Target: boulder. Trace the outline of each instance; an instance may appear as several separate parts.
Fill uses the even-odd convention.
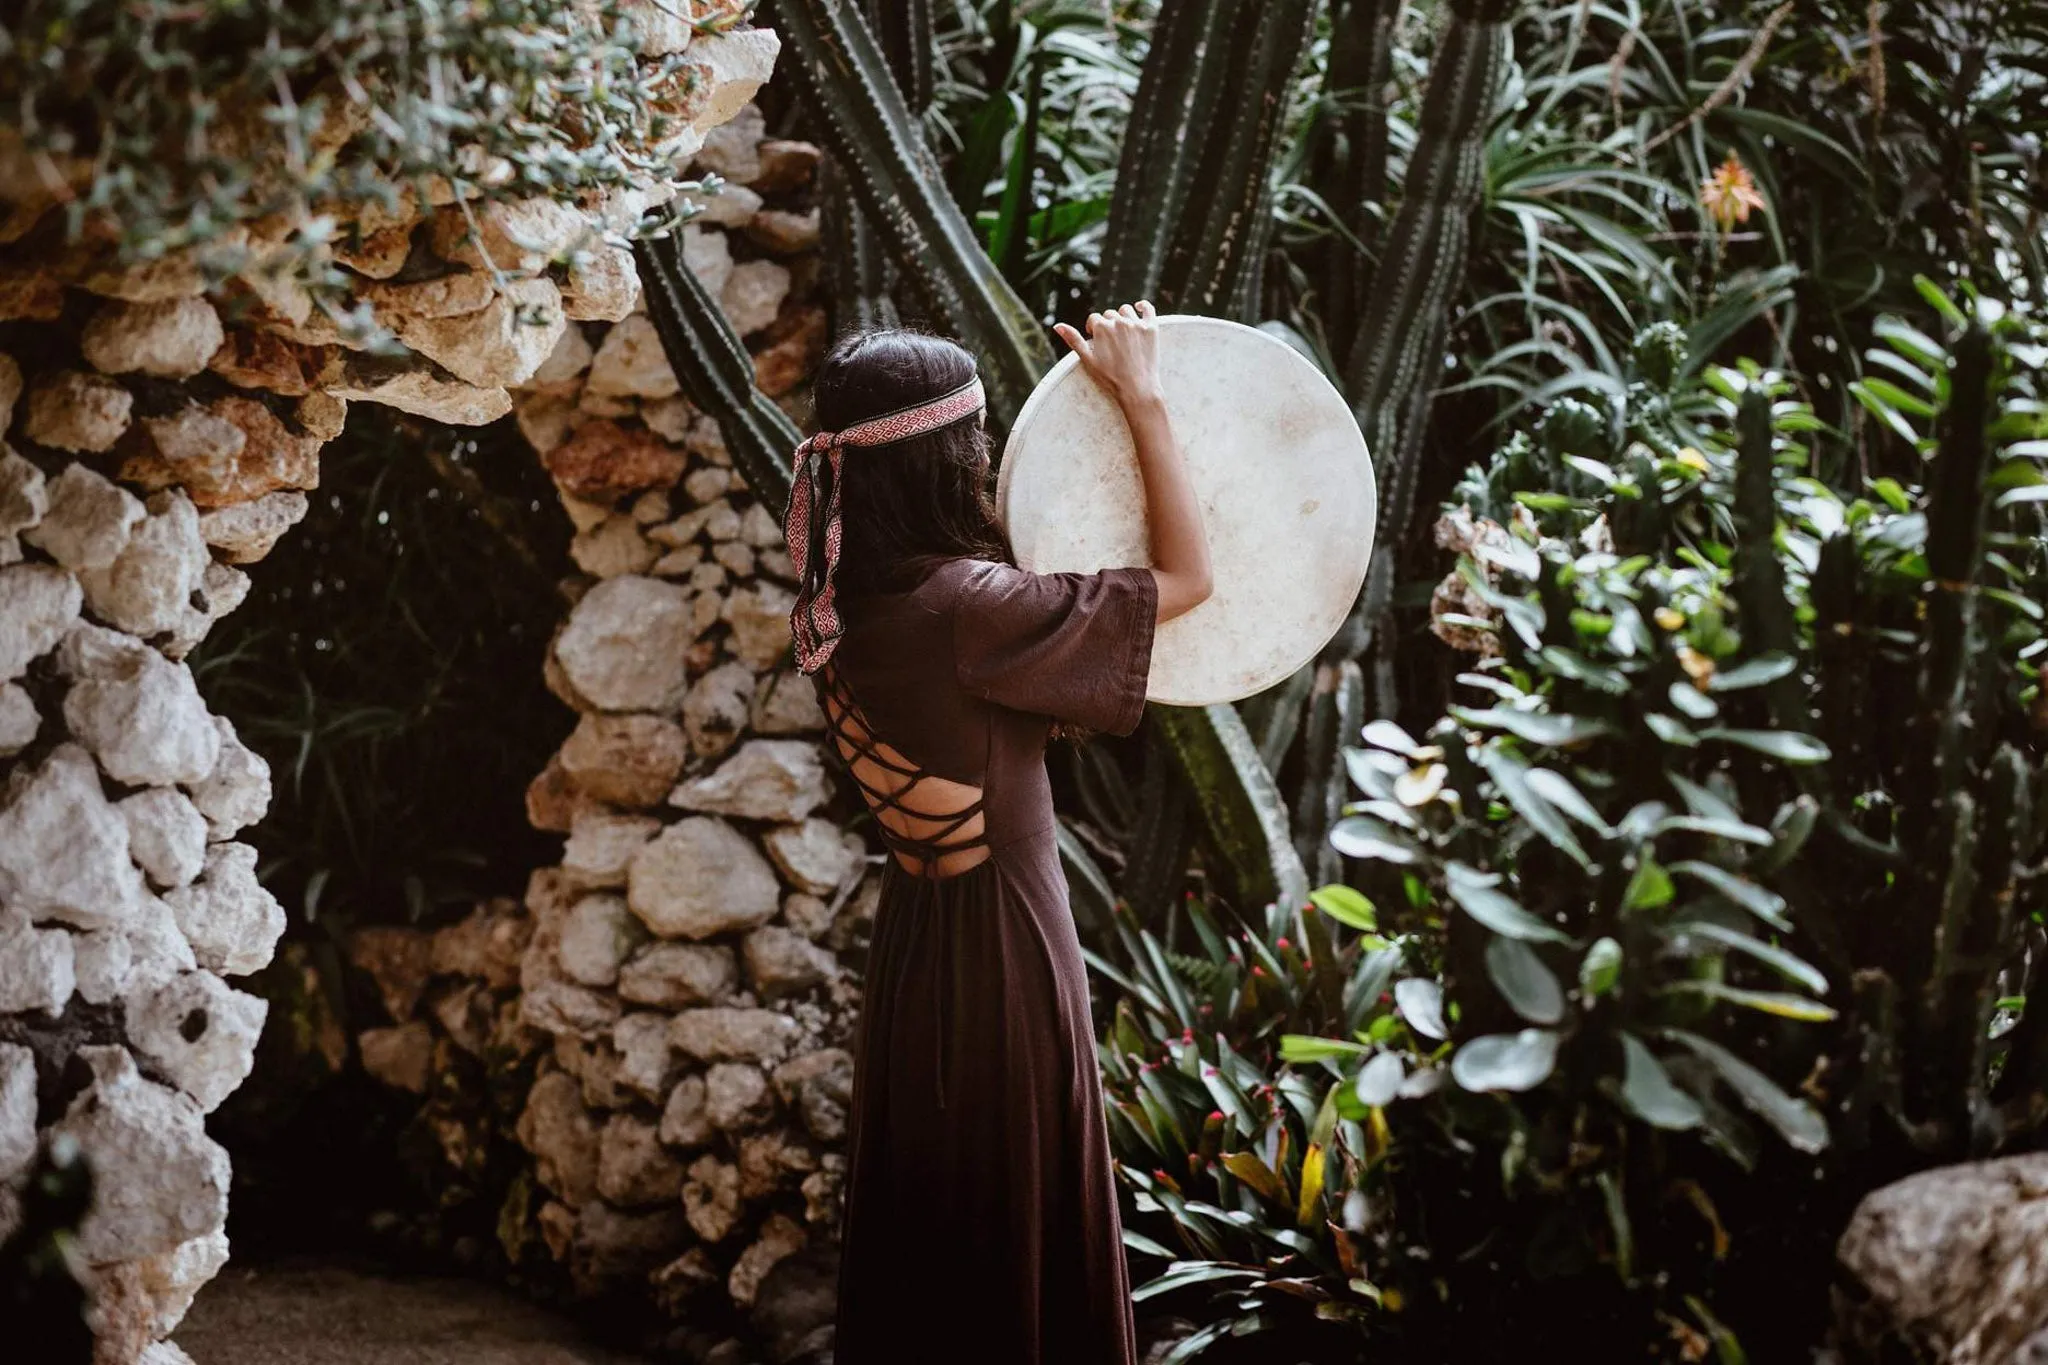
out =
[[[139,1264],[139,1283],[151,1312],[146,1330],[158,1337],[167,1336],[179,1326],[198,1292],[222,1270],[229,1259],[229,1241],[223,1228],[186,1242],[167,1252],[148,1258]],[[193,1365],[188,1356],[173,1343],[158,1340],[145,1349],[137,1365]]]
[[[734,1303],[743,1308],[753,1308],[762,1282],[778,1264],[804,1249],[808,1239],[802,1226],[783,1213],[775,1212],[766,1219],[757,1238],[738,1258],[728,1278],[727,1289]]]
[[[752,843],[725,821],[693,816],[666,828],[635,857],[628,878],[628,902],[632,910],[660,937],[699,939],[749,929],[772,918],[778,907],[779,888],[773,870]]]
[[[480,980],[495,991],[511,990],[518,985],[520,960],[534,932],[533,921],[514,900],[500,899],[481,904],[462,920],[435,931],[431,940],[431,963],[433,972]]]
[[[711,1155],[698,1157],[688,1169],[687,1180],[682,1189],[682,1200],[690,1228],[706,1243],[718,1243],[729,1235],[738,1222],[742,1205],[739,1190],[739,1175],[736,1166]]]
[[[47,485],[48,508],[40,522],[24,533],[23,541],[44,551],[65,568],[74,571],[105,569],[113,564],[127,544],[132,530],[147,515],[140,499],[81,463],[72,463]]]
[[[524,383],[552,352],[567,319],[557,286],[546,278],[503,280],[485,308],[458,316],[401,318],[395,330],[405,345],[434,361],[461,380],[480,389]]]
[[[798,823],[831,797],[831,786],[817,745],[799,740],[750,739],[713,773],[681,783],[670,796],[670,803],[687,810],[747,819]]]
[[[526,392],[573,391],[578,385],[581,377],[589,368],[595,354],[581,327],[565,327],[548,356],[522,387]]]
[[[845,1138],[853,1091],[854,1061],[851,1053],[835,1048],[805,1054],[775,1069],[772,1082],[783,1103],[797,1112],[810,1136],[823,1143],[839,1143]]]
[[[600,1139],[598,1126],[584,1105],[577,1080],[561,1071],[548,1071],[535,1081],[516,1125],[516,1136],[523,1147],[536,1158],[536,1174],[541,1183],[572,1207],[583,1205],[596,1196]]]
[[[686,590],[659,579],[629,575],[602,581],[580,599],[555,644],[554,654],[570,684],[594,705],[606,711],[672,711],[679,705],[688,686],[686,651],[698,635]]]
[[[101,375],[73,370],[57,370],[43,373],[29,390],[22,431],[29,440],[43,446],[77,453],[100,452],[111,449],[129,427],[134,399],[122,385]]]
[[[766,1064],[781,1060],[801,1033],[801,1026],[790,1016],[763,1008],[711,1007],[684,1011],[676,1016],[671,1027],[671,1043],[681,1052],[700,1061],[749,1061]]]
[[[591,889],[626,887],[632,859],[662,828],[661,821],[653,817],[621,814],[601,807],[592,807],[577,812],[571,817],[570,834],[563,851],[562,867],[578,886]]]
[[[743,185],[759,177],[762,167],[758,148],[766,135],[765,117],[757,106],[747,104],[737,110],[729,121],[723,121],[708,132],[696,157],[697,168]]]
[[[197,1103],[203,1112],[212,1112],[248,1076],[269,1004],[262,998],[234,990],[210,971],[194,971],[179,975],[128,1000],[127,1010],[128,1036],[139,1057]]]
[[[608,987],[616,982],[621,964],[647,935],[645,929],[629,910],[623,897],[614,895],[589,895],[576,902],[561,926],[558,954],[562,969],[570,979],[588,987]]]
[[[191,801],[207,822],[209,838],[217,841],[231,839],[243,829],[258,822],[267,811],[272,794],[268,762],[241,742],[231,722],[220,715],[212,718],[220,741],[218,761],[204,779],[190,788]]]
[[[11,1043],[0,1043],[0,1183],[10,1182],[30,1165],[37,1152],[37,1074],[34,1055],[29,1048]]]
[[[677,1247],[688,1239],[688,1229],[681,1211],[672,1204],[642,1211],[621,1211],[601,1201],[592,1201],[578,1211],[570,1255],[572,1279],[579,1293],[594,1296],[624,1286],[637,1290],[643,1287],[648,1274],[675,1254]]]
[[[37,928],[22,910],[0,905],[0,1014],[38,1011],[53,1017],[62,1013],[75,988],[74,938],[62,928]]]
[[[199,296],[152,303],[106,302],[85,325],[79,344],[84,358],[100,371],[111,374],[136,372],[178,380],[200,374],[225,338],[219,314],[207,300]]]
[[[145,897],[137,914],[117,930],[95,931],[84,936],[79,942],[88,942],[100,932],[119,933],[128,943],[130,964],[125,981],[119,983],[126,993],[133,993],[169,980],[180,972],[197,969],[198,963],[192,948],[179,928],[171,908],[157,897]]]
[[[0,439],[0,543],[35,527],[47,515],[50,496],[49,482],[38,466],[9,448]],[[13,360],[0,353],[0,381],[4,381]],[[6,417],[11,402],[0,402],[0,418]],[[7,397],[4,387],[0,387],[0,400]],[[0,436],[4,436],[5,426],[0,424]]]
[[[626,1207],[674,1202],[681,1190],[684,1171],[681,1163],[667,1152],[659,1140],[655,1123],[624,1113],[612,1115],[601,1133],[597,1185],[599,1195],[610,1204]]]
[[[719,295],[720,305],[736,334],[745,337],[761,332],[774,322],[792,286],[788,268],[774,261],[753,260],[735,266]]]
[[[694,212],[691,222],[724,228],[737,228],[746,226],[762,208],[763,201],[760,194],[747,186],[734,183],[723,183],[715,189],[688,191],[679,196],[680,203]]]
[[[219,508],[247,502],[282,489],[311,489],[318,486],[318,453],[328,437],[314,431],[294,432],[264,403],[237,395],[217,399],[205,406],[188,405],[166,416],[143,419],[147,447],[123,462],[122,477],[154,491],[178,484],[200,507]]]
[[[683,726],[690,751],[699,757],[715,757],[730,748],[749,721],[751,696],[755,685],[753,672],[740,663],[726,663],[706,672],[690,686],[682,704]]]
[[[0,683],[20,677],[32,662],[55,647],[79,616],[82,599],[81,587],[72,575],[51,564],[23,563],[0,569]]]
[[[742,1063],[723,1062],[710,1066],[705,1075],[705,1118],[719,1131],[736,1134],[760,1127],[774,1117],[775,1102],[766,1077],[758,1067]]]
[[[747,1135],[740,1139],[738,1161],[742,1197],[750,1201],[768,1198],[782,1192],[795,1178],[816,1170],[819,1164],[818,1157],[801,1134],[785,1129],[770,1129]]]
[[[561,289],[562,307],[567,317],[576,321],[621,321],[630,315],[641,292],[641,286],[633,253],[626,248],[599,244],[578,252],[567,268]]]
[[[763,735],[810,735],[822,733],[827,726],[814,681],[792,669],[778,671],[762,682],[754,693],[749,716],[752,728]]]
[[[75,1244],[79,1255],[90,1264],[142,1260],[219,1231],[225,1220],[229,1173],[228,1154],[205,1134],[203,1110],[190,1097],[141,1077],[129,1052],[119,1046],[87,1046],[77,1053],[91,1071],[92,1083],[75,1098],[53,1133],[77,1140],[94,1172],[93,1203]]]
[[[813,143],[791,140],[765,139],[756,148],[763,168],[754,183],[762,193],[781,193],[800,188],[812,182],[823,157],[821,149]]]
[[[246,843],[215,843],[208,848],[202,877],[192,885],[168,891],[162,899],[169,905],[200,966],[227,975],[245,975],[267,966],[286,925],[282,907],[256,877],[257,851]]]
[[[184,793],[167,788],[153,788],[127,796],[115,805],[127,828],[130,856],[158,889],[187,886],[201,874],[206,853],[207,823]]]
[[[790,928],[770,924],[754,930],[746,937],[743,952],[748,982],[762,1000],[771,1000],[799,993],[819,984],[832,980],[837,974],[837,962],[832,954]]]
[[[780,209],[766,209],[755,214],[746,225],[745,231],[748,239],[773,255],[788,256],[814,250],[819,246],[821,234],[821,216],[817,207],[803,212]]]
[[[685,730],[667,717],[641,714],[618,715],[594,714],[584,715],[560,751],[561,764],[580,791],[595,800],[619,807],[644,808],[659,805],[674,785],[691,751]]]
[[[619,970],[618,993],[629,1002],[670,1010],[726,1003],[738,985],[737,961],[732,949],[723,945],[657,942],[646,946]]]
[[[590,366],[584,391],[604,396],[657,400],[675,396],[680,389],[652,320],[644,314],[632,314],[609,329]]]
[[[796,824],[782,825],[770,831],[764,841],[771,860],[793,886],[812,895],[829,896],[856,876],[865,860],[865,846],[857,836],[844,835],[833,822],[815,817]]]
[[[201,537],[229,563],[239,565],[257,562],[265,558],[285,532],[304,518],[309,506],[305,493],[294,489],[282,489],[236,505],[204,512],[200,518]]]
[[[512,398],[503,387],[480,387],[460,381],[425,363],[395,366],[387,362],[351,363],[339,382],[328,386],[327,393],[334,398],[375,403],[449,425],[487,425],[512,412]]]
[[[2026,1365],[2048,1358],[2048,1152],[1930,1169],[1866,1195],[1837,1245],[1838,1286],[1835,1291],[1835,1353],[1844,1365],[1911,1360],[1966,1365]]]
[[[641,1010],[623,1015],[613,1027],[612,1045],[619,1058],[616,1081],[649,1101],[660,1103],[668,1096],[675,1082],[679,1062],[668,1039],[668,1016]]]
[[[740,661],[756,672],[764,672],[781,663],[790,650],[789,616],[795,602],[794,594],[778,584],[760,582],[733,592],[724,605],[724,618],[732,628],[732,648]]]
[[[708,294],[715,298],[720,295],[734,268],[729,244],[724,234],[687,224],[681,231],[683,264],[692,272]]]
[[[415,1020],[398,1026],[369,1029],[358,1035],[358,1052],[365,1072],[382,1084],[420,1095],[426,1094],[432,1078],[435,1041],[432,1026],[422,1020]]]
[[[237,327],[228,329],[224,343],[209,360],[208,368],[227,382],[241,388],[261,390],[288,397],[304,397],[313,392],[334,363],[338,353],[335,347],[294,342],[271,331]]]
[[[130,860],[127,827],[120,813],[106,800],[95,765],[85,749],[67,742],[51,752],[34,771],[15,770],[0,797],[0,903],[38,920],[56,920],[87,930],[120,926],[140,914],[147,895],[139,872]]]
[[[149,516],[133,528],[122,551],[108,567],[80,573],[87,607],[99,620],[139,636],[148,637],[177,629],[190,609],[193,594],[202,588],[211,558],[199,529],[198,511],[181,490],[156,492],[147,502]]]
[[[72,734],[92,751],[107,776],[128,786],[159,787],[204,781],[219,761],[221,740],[189,669],[132,638],[119,637],[123,648],[95,650],[97,666],[75,680],[64,698],[63,713]]]
[[[679,1081],[670,1093],[664,1108],[659,1130],[661,1138],[667,1144],[686,1149],[701,1147],[709,1143],[716,1134],[706,1115],[706,1084],[703,1075],[689,1075]]]
[[[72,935],[75,990],[80,998],[93,1005],[110,1004],[128,994],[131,985],[136,984],[134,940],[119,930],[106,929]],[[182,960],[152,973],[144,985],[160,984],[185,967]]]
[[[688,457],[653,432],[640,428],[626,428],[609,419],[586,420],[564,441],[543,455],[543,463],[565,494],[607,506],[620,499],[648,489],[666,489],[684,474]]]

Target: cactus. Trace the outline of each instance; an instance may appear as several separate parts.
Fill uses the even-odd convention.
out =
[[[1341,871],[1338,855],[1330,846],[1325,833],[1336,824],[1344,801],[1347,779],[1340,751],[1358,735],[1364,720],[1364,679],[1358,663],[1348,660],[1335,664],[1323,663],[1316,667],[1304,742],[1305,771],[1297,793],[1294,815],[1297,852],[1318,884],[1336,881]]]
[[[829,152],[847,169],[846,182],[904,278],[921,295],[933,322],[978,353],[995,425],[1007,426],[1053,359],[1042,328],[984,253],[973,230],[945,190],[916,123],[869,28],[856,9],[837,0],[777,0],[769,22],[790,46],[789,71]]]
[[[1383,92],[1391,79],[1396,30],[1406,0],[1344,0],[1333,12],[1326,107],[1319,139],[1319,183],[1330,187],[1326,196],[1357,243],[1335,236],[1324,247],[1322,312],[1324,325],[1341,363],[1350,350],[1371,270],[1359,247],[1371,248],[1379,236],[1377,210],[1385,184],[1389,142]]]
[[[679,236],[642,241],[635,249],[648,312],[685,396],[717,420],[736,465],[759,500],[779,517],[787,505],[791,484],[790,455],[803,436],[785,413],[755,386],[753,361],[718,305],[682,260]]]
[[[826,238],[823,254],[830,276],[834,334],[894,327],[902,321],[891,296],[893,270],[873,228],[852,197],[837,161],[825,161],[821,200]]]
[[[1271,903],[1277,915],[1288,916],[1304,901],[1309,890],[1306,872],[1290,838],[1286,808],[1246,726],[1234,707],[1221,704],[1204,707],[1151,707],[1151,722],[1174,756],[1209,829],[1233,897],[1242,908]]]
[[[862,0],[862,9],[911,115],[920,118],[930,109],[934,96],[934,34],[930,0]]]

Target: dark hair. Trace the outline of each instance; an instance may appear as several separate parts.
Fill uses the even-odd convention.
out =
[[[1010,551],[995,514],[987,435],[981,423],[969,417],[936,431],[882,446],[845,450],[841,499],[844,538],[836,580],[846,595],[909,590],[938,561],[962,557],[1009,561]],[[952,341],[916,332],[892,329],[851,334],[838,342],[822,364],[815,381],[814,398],[820,428],[833,432],[944,396],[973,379],[977,368],[971,354]]]

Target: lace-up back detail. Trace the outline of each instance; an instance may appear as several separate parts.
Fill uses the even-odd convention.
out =
[[[900,866],[915,876],[941,880],[963,874],[987,860],[991,853],[986,839],[983,789],[930,774],[875,734],[837,669],[829,665],[817,674],[822,709],[835,747],[875,817],[881,836]]]

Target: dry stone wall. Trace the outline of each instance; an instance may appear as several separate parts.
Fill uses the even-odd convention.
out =
[[[90,238],[68,238],[40,159],[0,132],[0,589],[0,1237],[15,1219],[15,1193],[43,1141],[73,1139],[90,1161],[96,1194],[76,1248],[93,1289],[100,1358],[106,1365],[184,1360],[164,1338],[226,1257],[227,1154],[206,1135],[205,1118],[247,1075],[267,1007],[229,982],[269,962],[285,915],[256,879],[257,850],[243,838],[270,802],[269,770],[206,705],[183,658],[248,591],[247,572],[305,512],[322,444],[339,433],[350,401],[379,402],[447,422],[489,422],[584,323],[630,320],[638,283],[620,232],[677,191],[673,183],[638,184],[575,203],[457,198],[450,188],[401,189],[392,206],[317,206],[337,220],[332,247],[271,267],[307,223],[303,214],[238,228],[243,264],[222,275],[183,253],[124,268]],[[777,56],[774,34],[742,28],[702,37],[652,1],[639,7],[645,59],[682,58],[670,152],[679,167],[753,96]],[[671,579],[665,595],[613,587],[610,613],[580,613],[578,666],[608,704],[649,699],[671,682],[660,668],[588,664],[619,653],[618,630],[646,621],[661,641],[697,620],[679,612]],[[767,272],[758,269],[732,293],[766,308]],[[317,296],[305,282],[332,266],[344,292]],[[579,850],[619,837],[591,826]],[[537,916],[542,933],[561,935],[559,919]],[[370,350],[376,331],[403,345]]]
[[[712,419],[685,401],[646,315],[636,311],[615,322],[570,328],[514,399],[518,421],[555,481],[575,531],[568,612],[549,653],[546,683],[581,719],[526,797],[534,825],[566,836],[561,863],[534,872],[522,906],[500,902],[437,934],[377,929],[357,939],[354,958],[382,983],[394,1022],[359,1039],[364,1061],[388,1083],[420,1093],[450,1164],[481,1146],[478,1096],[434,1096],[458,1048],[510,1075],[537,1058],[515,1136],[531,1158],[531,1185],[514,1187],[499,1228],[516,1258],[527,1231],[583,1297],[626,1293],[677,1322],[673,1343],[694,1360],[795,1359],[826,1341],[858,992],[848,961],[863,945],[878,893],[871,850],[833,819],[835,792],[813,687],[788,664],[793,575],[778,522],[747,493]],[[759,385],[803,420],[806,386],[827,338],[818,285],[815,147],[766,137],[760,113],[750,107],[709,137],[694,170],[726,182],[684,230],[684,257],[751,347]],[[498,944],[488,961],[459,943]]]

